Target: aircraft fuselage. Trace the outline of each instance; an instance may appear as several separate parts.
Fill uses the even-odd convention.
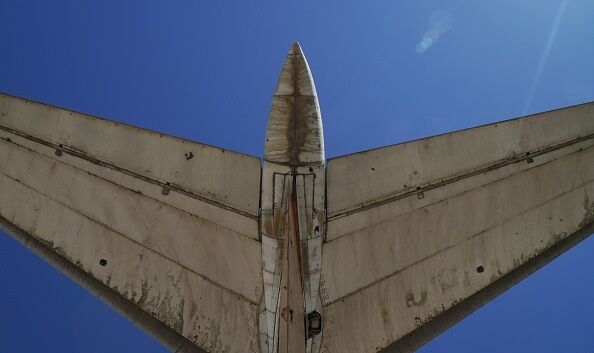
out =
[[[309,67],[298,44],[294,44],[288,55],[281,72],[273,98],[267,128],[262,175],[261,220],[260,232],[262,241],[262,253],[264,292],[260,318],[260,340],[263,353],[313,353],[318,351],[321,326],[321,307],[319,295],[322,244],[325,231],[325,163],[323,131],[317,95]]]

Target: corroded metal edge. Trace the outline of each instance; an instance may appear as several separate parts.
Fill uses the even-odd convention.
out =
[[[42,242],[4,218],[0,215],[0,230],[9,235],[31,251],[40,257],[101,300],[144,331],[156,339],[173,352],[178,353],[208,353],[199,348],[186,338],[178,333],[132,303],[107,286],[67,260]]]
[[[407,353],[415,351],[475,311],[549,263],[587,238],[594,233],[594,220],[549,248],[499,279],[446,311],[438,315],[412,332],[378,352],[380,353]]]

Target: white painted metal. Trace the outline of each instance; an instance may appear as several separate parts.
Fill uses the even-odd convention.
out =
[[[255,158],[194,143],[8,96],[0,96],[0,212],[2,227],[84,284],[89,283],[92,290],[127,314],[138,308],[162,323],[162,327],[148,329],[161,339],[177,334],[206,351],[260,352],[257,334],[258,307],[262,294],[261,257],[256,214],[260,171],[259,161]],[[175,339],[170,348],[191,347],[181,339]],[[139,314],[128,314],[142,324],[153,321]],[[103,295],[112,292],[125,299],[125,304],[114,295]],[[205,178],[195,181],[193,171]],[[184,153],[193,152],[193,158],[187,159]]]
[[[327,171],[329,216],[327,242],[324,246],[323,266],[324,312],[333,320],[325,320],[323,352],[374,352],[390,346],[389,352],[411,351],[545,263],[551,258],[583,238],[585,232],[592,232],[591,223],[594,217],[594,103],[551,112],[341,157],[329,161]]]
[[[328,186],[328,193],[333,195],[328,200],[328,218],[337,218],[349,213],[354,213],[359,209],[372,207],[379,202],[385,202],[407,192],[416,192],[417,187],[423,188],[460,177],[474,171],[480,173],[482,169],[497,167],[499,163],[506,163],[527,158],[527,153],[537,153],[544,148],[571,141],[581,136],[586,136],[594,131],[594,107],[591,103],[484,126],[398,144],[335,158],[328,161],[328,176],[332,181]],[[338,234],[330,234],[330,238],[336,238]]]
[[[273,353],[359,353],[412,351],[590,234],[594,229],[594,104],[592,103],[331,159],[326,170],[321,116],[311,72],[299,45],[294,43],[283,66],[272,101],[262,162],[257,158],[9,96],[0,95],[0,227],[178,352]],[[310,337],[308,314],[322,314],[322,333]]]
[[[320,336],[308,337],[306,317],[310,312],[321,311],[319,295],[322,243],[325,226],[325,180],[323,134],[320,112],[314,83],[305,58],[298,44],[294,44],[287,56],[273,97],[266,136],[262,177],[262,211],[261,230],[263,246],[262,257],[264,280],[264,302],[260,319],[262,353],[309,353],[318,351]]]
[[[323,131],[317,95],[310,69],[299,45],[295,43],[288,54],[282,69],[272,101],[268,122],[263,160],[283,165],[302,165],[308,163],[319,163],[325,160],[324,152]]]
[[[82,114],[0,94],[0,124],[3,129],[36,139],[56,148],[60,146],[66,150],[106,164],[105,166],[123,171],[151,182],[156,182],[169,185],[171,189],[182,191],[192,196],[256,217],[259,205],[259,188],[260,162],[258,158],[235,152],[190,141],[96,117]]]

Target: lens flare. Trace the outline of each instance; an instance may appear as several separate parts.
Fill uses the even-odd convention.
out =
[[[440,38],[452,28],[454,20],[452,16],[449,12],[440,10],[432,13],[429,19],[429,28],[424,34],[421,40],[416,47],[416,53],[422,54],[438,42]]]
[[[533,101],[535,94],[549,57],[561,23],[564,16],[568,0],[564,0],[560,5],[559,9],[556,16],[547,41],[542,54],[537,68],[525,101],[523,111],[523,115],[527,115]]]

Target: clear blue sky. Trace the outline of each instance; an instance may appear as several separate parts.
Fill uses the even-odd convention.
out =
[[[313,71],[322,110],[328,157],[594,100],[594,2],[590,0],[409,1],[201,1],[197,0],[159,1],[4,0],[0,2],[0,91],[259,156],[262,150],[268,109],[278,72],[291,43],[300,40]],[[424,347],[420,352],[594,352],[594,238],[587,240]],[[165,348],[8,237],[0,234],[0,352],[165,352]]]

